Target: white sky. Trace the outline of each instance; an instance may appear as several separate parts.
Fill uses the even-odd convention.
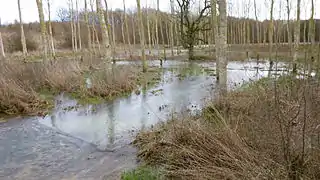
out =
[[[17,0],[0,0],[0,16],[2,24],[15,22],[13,21],[19,18],[18,13]],[[250,17],[254,18],[254,8],[253,4],[254,0],[228,0],[229,5],[228,10],[229,15],[237,16],[246,14],[243,7],[249,7],[250,13]],[[22,18],[24,22],[31,22],[38,21],[38,15],[37,11],[36,0],[21,0]],[[268,14],[270,6],[270,0],[256,0],[257,4],[257,8],[260,13],[258,13],[259,19],[265,19],[270,18]],[[68,7],[68,0],[51,0],[51,8],[53,19],[56,19],[56,12],[59,7]],[[279,19],[279,11],[280,3],[282,3],[281,8],[281,17],[284,18],[286,13],[286,0],[275,0],[274,18]],[[301,19],[309,18],[310,14],[311,0],[302,0],[301,6]],[[109,8],[123,8],[123,0],[107,0]],[[170,0],[159,0],[160,4],[160,10],[165,11],[169,11],[170,7]],[[150,7],[156,7],[156,0],[141,0],[142,7],[146,7],[146,3]],[[136,6],[136,0],[125,0],[127,9],[134,9]],[[315,12],[316,14],[315,18],[320,18],[320,0],[315,0]],[[293,18],[296,12],[294,8],[297,0],[290,0],[292,4],[293,9],[292,10],[291,17]],[[84,0],[78,0],[80,9],[84,8]],[[47,0],[43,0],[45,12],[47,12],[46,4]]]

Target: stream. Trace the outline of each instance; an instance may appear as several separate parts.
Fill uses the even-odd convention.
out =
[[[161,121],[165,121],[172,116],[181,112],[187,112],[193,114],[198,114],[207,101],[213,98],[217,88],[214,74],[215,62],[196,62],[191,64],[183,61],[164,61],[162,69],[161,81],[149,90],[141,86],[140,93],[134,92],[127,97],[118,98],[105,104],[79,106],[76,101],[62,94],[56,97],[53,113],[44,117],[17,118],[0,124],[0,180],[19,179],[44,179],[48,180],[65,179],[118,179],[121,172],[135,167],[137,163],[136,156],[136,149],[129,145],[138,130],[149,127]],[[253,81],[268,75],[269,62],[262,62],[258,64],[254,61],[250,62],[229,62],[227,70],[228,76],[228,89],[234,89],[249,81]],[[122,61],[116,63],[131,65],[141,64],[141,62]],[[159,61],[150,61],[148,65],[160,67]],[[284,64],[278,64],[278,72],[286,71]]]

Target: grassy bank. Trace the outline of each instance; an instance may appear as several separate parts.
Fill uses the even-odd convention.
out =
[[[138,149],[138,157],[142,159],[143,163],[151,167],[160,167],[164,176],[169,179],[290,179],[320,179],[320,143],[319,139],[320,129],[320,114],[318,110],[320,106],[320,86],[312,80],[296,80],[286,77],[275,82],[265,79],[257,83],[252,83],[241,91],[229,93],[226,97],[208,105],[201,115],[197,117],[189,117],[182,119],[173,119],[165,123],[158,125],[152,129],[140,132],[133,143]]]
[[[108,100],[127,94],[138,88],[138,85],[149,83],[155,83],[159,78],[159,70],[150,70],[145,74],[141,73],[140,67],[136,66],[113,66],[101,60],[91,60],[87,59],[82,61],[72,60],[60,60],[44,62],[35,62],[23,63],[20,61],[5,61],[1,62],[0,73],[0,114],[4,115],[27,114],[41,114],[52,107],[54,96],[59,93],[64,92],[77,99],[82,103],[100,103],[101,101]],[[91,81],[91,87],[87,89],[86,80],[89,77]]]

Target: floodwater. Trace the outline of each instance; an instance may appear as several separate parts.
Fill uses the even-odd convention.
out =
[[[133,136],[138,130],[149,127],[159,122],[164,121],[180,112],[198,113],[207,100],[214,96],[217,88],[214,74],[215,62],[199,62],[190,64],[182,61],[164,61],[162,69],[161,83],[150,89],[141,86],[140,93],[133,93],[127,97],[119,98],[105,104],[95,105],[79,106],[75,100],[70,99],[63,94],[56,97],[56,104],[52,114],[45,117],[36,117],[13,120],[0,124],[0,179],[117,179],[122,171],[135,167],[136,163],[135,155],[136,151],[130,144]],[[258,63],[254,62],[229,62],[228,67],[228,88],[233,89],[248,81],[268,76],[268,62]],[[150,65],[159,67],[159,61],[150,61]],[[128,60],[117,63],[132,65]],[[278,68],[285,71],[284,64],[279,64]]]

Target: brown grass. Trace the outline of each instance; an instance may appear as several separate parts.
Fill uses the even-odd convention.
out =
[[[232,92],[226,97],[208,106],[199,117],[190,117],[172,120],[158,126],[152,130],[139,133],[134,143],[138,147],[139,155],[147,164],[164,167],[167,177],[177,179],[300,179],[319,179],[320,157],[319,127],[320,121],[318,110],[320,106],[320,87],[312,82],[280,80],[278,86],[273,86],[270,81],[253,85],[249,89],[239,92]],[[303,97],[307,98],[306,105],[304,105]],[[311,94],[306,95],[306,91]]]
[[[50,99],[47,99],[42,96],[43,92],[49,93],[53,95],[62,92],[70,93],[74,95],[78,98],[98,97],[102,99],[108,99],[132,91],[137,87],[139,78],[141,78],[140,67],[134,66],[117,66],[111,69],[111,64],[107,64],[100,60],[88,60],[86,59],[81,61],[75,60],[62,60],[50,61],[45,63],[41,62],[37,62],[23,63],[19,61],[3,61],[0,68],[0,114],[26,114],[35,113],[47,108],[50,103]],[[86,89],[85,78],[89,73],[92,81],[92,89]]]

